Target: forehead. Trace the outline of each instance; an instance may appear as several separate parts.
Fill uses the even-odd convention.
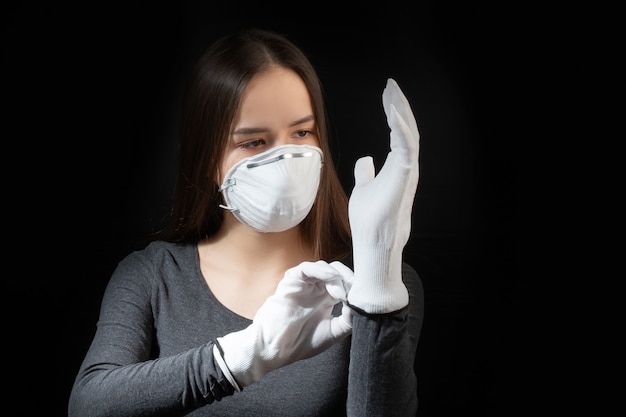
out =
[[[236,125],[240,123],[258,123],[289,122],[312,114],[312,108],[311,99],[305,84],[298,74],[289,69],[281,67],[271,67],[271,68],[253,77],[245,88],[241,98],[240,105],[236,119]]]

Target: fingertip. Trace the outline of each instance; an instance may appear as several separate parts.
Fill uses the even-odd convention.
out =
[[[344,279],[350,279],[352,278],[354,274],[352,270],[347,266],[341,262],[339,261],[334,261],[329,264],[335,269],[335,270],[341,274]]]
[[[347,303],[348,302],[343,302],[341,313],[341,316],[344,320],[348,326],[352,327],[352,310]]]
[[[330,264],[340,275],[343,281],[344,287],[346,291],[346,297],[353,283],[354,279],[354,274],[352,270],[346,265],[339,261],[335,261]]]
[[[335,260],[337,261],[332,261],[330,264],[331,266],[339,271],[344,271],[344,272],[352,274],[352,270],[346,265],[343,262],[339,261]]]
[[[344,308],[342,308],[342,312],[340,316],[334,317],[330,320],[331,326],[331,331],[334,338],[338,340],[346,336],[352,332],[352,313],[350,308],[346,309],[344,303]]]

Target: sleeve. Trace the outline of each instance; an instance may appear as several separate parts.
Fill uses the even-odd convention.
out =
[[[423,286],[417,272],[405,262],[402,270],[404,282],[409,292],[409,304],[402,309],[389,314],[371,315],[353,307],[353,319],[352,342],[350,356],[347,413],[349,417],[355,416],[364,417],[372,416],[381,417],[414,417],[417,412],[417,380],[414,367],[415,355],[423,320],[424,304]]]
[[[137,256],[123,260],[118,266],[106,287],[94,338],[80,367],[69,398],[68,417],[103,416],[168,416],[182,414],[234,393],[234,389],[220,369],[213,354],[213,342],[208,343],[172,356],[156,358],[153,342],[155,335],[151,299],[153,292],[150,278],[151,268],[148,262]]]

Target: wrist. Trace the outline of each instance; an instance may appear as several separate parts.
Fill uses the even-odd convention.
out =
[[[242,390],[226,364],[223,358],[224,356],[223,351],[220,344],[218,340],[215,340],[213,347],[213,355],[216,362],[223,373],[225,377],[231,385],[238,393]]]
[[[354,280],[348,296],[348,303],[370,314],[381,314],[396,311],[406,306],[409,301],[408,291],[402,280],[402,249],[371,245],[360,245],[356,242],[353,246]]]
[[[256,342],[257,338],[255,325],[253,324],[244,329],[239,331],[230,333],[222,337],[217,338],[217,342],[221,348],[222,359],[229,372],[235,380],[239,387],[243,388],[259,380],[264,374],[256,349]]]

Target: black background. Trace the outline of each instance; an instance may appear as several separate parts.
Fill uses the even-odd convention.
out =
[[[53,301],[53,314],[45,313],[45,326],[55,347],[53,376],[55,393],[45,415],[64,415],[71,384],[95,330],[101,295],[115,264],[130,251],[141,247],[168,212],[173,183],[178,112],[183,86],[194,61],[207,45],[226,33],[252,25],[281,31],[304,49],[317,69],[324,84],[340,176],[348,192],[352,185],[352,165],[358,157],[371,153],[380,168],[388,149],[388,132],[380,99],[387,77],[395,78],[411,102],[421,132],[420,183],[414,206],[412,232],[404,257],[421,275],[426,295],[425,318],[415,366],[418,375],[419,417],[516,415],[522,408],[518,346],[519,256],[518,251],[519,214],[516,208],[517,150],[510,122],[510,102],[525,88],[515,76],[521,67],[522,43],[516,32],[519,18],[512,10],[496,10],[473,3],[417,2],[409,9],[390,4],[360,5],[339,10],[315,4],[280,6],[183,2],[155,5],[132,2],[120,7],[88,5],[58,6],[33,4],[12,6],[3,19],[3,79],[8,106],[3,114],[16,131],[11,146],[26,145],[32,157],[28,162],[34,179],[22,191],[35,195],[36,204],[24,205],[38,231],[28,237],[45,237],[46,276],[56,277],[36,293],[43,301]]]

